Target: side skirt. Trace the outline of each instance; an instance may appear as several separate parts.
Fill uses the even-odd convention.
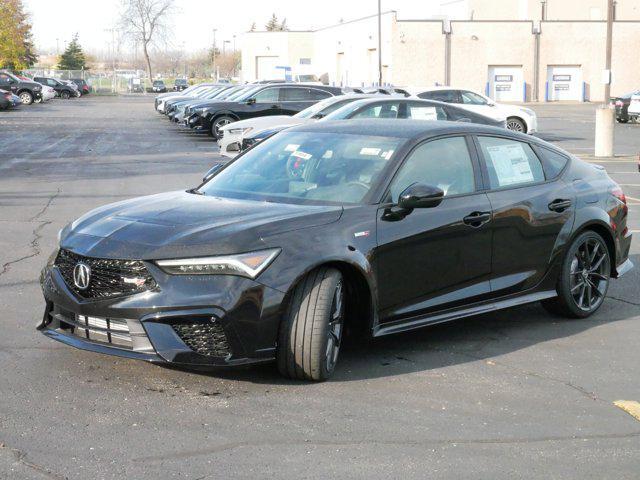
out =
[[[415,317],[399,320],[391,323],[376,327],[373,333],[374,337],[382,336],[411,330],[423,327],[455,320],[472,316],[491,312],[525,304],[532,303],[557,296],[557,292],[553,290],[532,293],[525,295],[496,300],[489,303],[484,303],[465,308],[433,315]]]

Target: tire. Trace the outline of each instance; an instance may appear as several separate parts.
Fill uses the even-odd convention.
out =
[[[514,117],[509,117],[508,119],[507,117],[506,125],[508,130],[516,131],[522,133],[527,133],[527,129],[526,126],[522,120],[518,118]]]
[[[23,104],[27,105],[31,105],[34,101],[34,96],[28,91],[24,91],[19,94],[19,96]]]
[[[629,119],[627,118],[619,118],[617,119],[619,123],[628,123]]]
[[[608,290],[611,268],[611,261],[609,252],[605,241],[598,233],[591,231],[585,231],[573,241],[566,254],[556,288],[558,296],[542,302],[543,307],[552,313],[571,318],[585,318],[596,312],[602,304]]]
[[[330,377],[335,369],[344,330],[344,314],[345,308],[344,295],[345,289],[341,272],[332,268],[322,267],[308,274],[294,289],[288,308],[280,326],[276,356],[279,373],[286,377],[301,380],[324,381]]]
[[[61,98],[66,100],[70,98],[70,95],[68,91],[62,91],[60,95]]]
[[[214,138],[218,139],[222,138],[222,134],[221,134],[218,129],[228,124],[236,121],[236,119],[230,116],[224,115],[216,118],[212,121],[210,133]]]

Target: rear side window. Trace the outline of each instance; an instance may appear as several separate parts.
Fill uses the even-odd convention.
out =
[[[544,181],[545,177],[541,162],[527,143],[499,137],[482,137],[478,138],[483,158],[489,175],[490,187],[494,189],[531,184]]]
[[[299,88],[293,87],[291,88],[283,88],[282,101],[315,101],[324,99],[332,96],[327,92],[314,89],[306,88]]]
[[[487,101],[481,96],[469,91],[461,91],[461,98],[463,104],[474,105],[486,105]]]
[[[437,90],[433,91],[424,92],[418,95],[419,98],[426,99],[435,100],[450,103],[459,103],[457,91],[453,90]]]
[[[539,151],[547,179],[551,179],[557,177],[564,168],[568,161],[568,157],[544,147],[538,147],[538,151]]]

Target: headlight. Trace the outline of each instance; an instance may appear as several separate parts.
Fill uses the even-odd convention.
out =
[[[193,110],[193,113],[200,115],[201,115],[205,112],[206,108],[198,108]]]
[[[159,260],[155,262],[161,269],[167,273],[177,275],[235,275],[255,279],[261,272],[265,270],[280,252],[279,248],[234,255],[192,258],[169,260]]]
[[[252,128],[254,127],[246,127],[242,128],[232,128],[228,129],[229,133],[232,134],[244,134],[249,132],[254,129]]]
[[[41,86],[34,86],[34,91],[39,91],[43,88]]]

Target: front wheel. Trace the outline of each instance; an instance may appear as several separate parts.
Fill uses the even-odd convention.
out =
[[[610,255],[605,241],[597,232],[587,231],[578,236],[570,246],[565,257],[557,286],[558,297],[541,302],[548,311],[572,318],[584,318],[592,314],[599,309],[603,302],[608,289],[611,269]]]
[[[69,92],[65,91],[62,91],[60,95],[62,99],[66,99],[65,100],[70,98],[70,96]]]
[[[217,118],[212,121],[211,130],[210,132],[213,137],[217,139],[221,139],[223,135],[221,128],[235,121],[235,119],[229,116],[222,116]]]
[[[24,91],[19,94],[22,104],[29,105],[31,105],[34,101],[34,97],[30,92],[26,91]]]
[[[287,310],[280,327],[276,357],[279,371],[283,375],[292,379],[322,381],[328,379],[334,371],[337,361],[343,334],[345,305],[343,277],[339,271],[331,268],[323,267],[308,274],[294,290]]]

